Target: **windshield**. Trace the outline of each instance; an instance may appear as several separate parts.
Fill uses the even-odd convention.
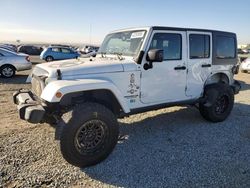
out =
[[[99,53],[110,54],[117,54],[127,56],[136,56],[138,53],[144,40],[146,33],[146,31],[144,30],[137,30],[135,31],[127,31],[109,34],[106,36],[100,48]]]

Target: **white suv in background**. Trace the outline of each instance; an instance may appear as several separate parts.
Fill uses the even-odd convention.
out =
[[[248,73],[250,70],[250,58],[248,58],[244,60],[241,64],[240,68],[241,72],[246,73]]]

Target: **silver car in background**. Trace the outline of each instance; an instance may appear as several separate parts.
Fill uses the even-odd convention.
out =
[[[250,58],[248,58],[243,61],[242,62],[240,68],[241,72],[246,73],[248,73],[250,70]]]
[[[0,75],[5,78],[10,78],[14,76],[17,70],[18,71],[28,70],[32,68],[32,64],[31,64],[29,56],[27,54],[17,53],[1,48],[0,49]]]

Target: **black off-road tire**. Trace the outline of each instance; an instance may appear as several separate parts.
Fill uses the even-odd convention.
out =
[[[228,84],[220,83],[216,83],[218,84],[213,84],[206,86],[204,94],[206,101],[205,103],[200,103],[199,106],[199,110],[204,119],[205,119],[212,122],[221,122],[225,120],[230,114],[232,110],[234,103],[234,94],[232,89]]]
[[[108,156],[113,150],[117,142],[119,134],[119,126],[116,118],[110,110],[104,106],[96,103],[85,103],[75,107],[69,114],[68,112],[65,122],[66,124],[63,129],[61,135],[60,140],[60,144],[61,152],[65,160],[71,164],[78,167],[85,167],[97,164],[107,158]],[[90,150],[85,148],[92,144],[95,144],[98,143],[96,147],[95,147]],[[91,139],[96,141],[91,142]],[[93,133],[96,132],[96,134]]]

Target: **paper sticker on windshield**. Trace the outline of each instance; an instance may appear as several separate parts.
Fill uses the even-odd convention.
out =
[[[139,32],[135,32],[131,34],[131,39],[138,38],[142,38],[144,35],[145,31],[141,31]]]

